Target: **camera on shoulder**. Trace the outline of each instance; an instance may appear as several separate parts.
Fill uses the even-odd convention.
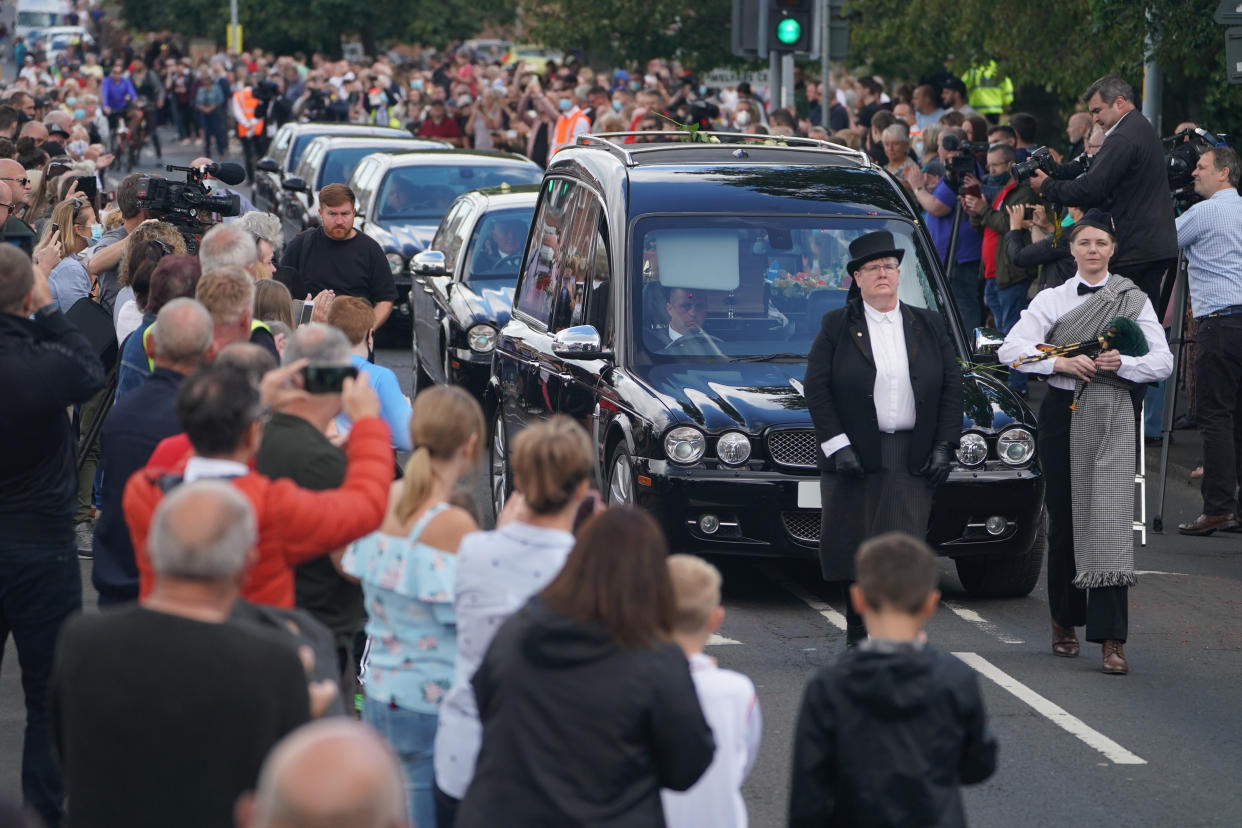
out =
[[[240,165],[226,162],[213,164],[200,168],[169,165],[165,168],[171,172],[186,172],[185,182],[177,182],[158,176],[142,176],[137,187],[138,206],[153,216],[176,227],[185,240],[188,252],[195,255],[201,235],[214,224],[213,214],[223,217],[239,215],[240,211],[240,198],[237,194],[217,195],[203,181],[204,175],[212,175],[226,184],[240,184],[245,178],[245,170]]]

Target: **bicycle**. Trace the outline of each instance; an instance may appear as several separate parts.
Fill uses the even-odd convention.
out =
[[[141,97],[128,105],[125,117],[128,135],[128,143],[126,160],[127,171],[131,171],[139,164],[141,151],[148,138],[149,126],[148,109],[150,105],[148,99]]]

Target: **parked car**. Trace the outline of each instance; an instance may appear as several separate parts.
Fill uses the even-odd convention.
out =
[[[410,324],[409,292],[411,287],[410,260],[430,243],[443,217],[458,196],[470,190],[499,186],[514,186],[539,184],[543,172],[535,163],[522,156],[494,151],[430,150],[387,155],[381,154],[367,156],[359,164],[350,180],[350,185],[358,199],[357,228],[378,241],[384,251],[395,279],[399,298],[387,328]]]
[[[987,359],[972,351],[916,207],[895,180],[858,151],[818,141],[791,138],[769,147],[742,136],[715,136],[725,143],[684,143],[673,133],[652,144],[627,145],[596,137],[558,153],[545,176],[525,251],[510,320],[499,332],[484,402],[488,417],[493,504],[499,510],[510,490],[509,445],[525,425],[556,412],[576,417],[593,437],[602,489],[610,502],[640,504],[658,517],[674,548],[687,551],[815,558],[822,512],[815,454],[820,450],[802,392],[807,356],[824,313],[846,303],[848,246],[857,236],[880,229],[889,230],[903,249],[900,301],[941,312],[963,362]],[[963,369],[963,439],[949,481],[938,489],[926,537],[939,553],[954,558],[964,587],[978,595],[1026,595],[1037,581],[1045,547],[1044,480],[1035,455],[1035,418],[1025,403],[990,373]],[[701,332],[679,336],[670,326],[671,292],[678,288],[698,294],[706,310]]]
[[[55,64],[75,44],[80,45],[84,51],[92,48],[95,44],[95,40],[83,26],[52,26],[38,32],[33,51],[43,51],[48,64]]]
[[[444,141],[413,138],[408,134],[404,137],[319,136],[310,141],[293,171],[282,180],[282,194],[276,213],[281,218],[286,242],[305,229],[319,226],[317,194],[320,188],[331,183],[347,183],[361,159],[373,153],[393,153],[416,150],[448,149],[452,146]]]
[[[279,128],[269,148],[268,155],[256,161],[252,200],[257,209],[276,213],[280,202],[283,178],[293,171],[310,141],[321,136],[388,137],[412,137],[408,130],[382,126],[355,124],[310,122],[312,123],[286,123]]]
[[[409,296],[412,318],[413,387],[417,390],[433,383],[455,383],[481,395],[488,382],[497,331],[508,322],[524,245],[539,190],[537,185],[494,188],[472,191],[457,198],[444,217],[428,249],[414,256],[410,265],[413,283]]]

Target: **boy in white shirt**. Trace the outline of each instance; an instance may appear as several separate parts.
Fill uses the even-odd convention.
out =
[[[721,600],[721,576],[717,568],[694,555],[676,554],[667,558],[675,595],[676,611],[673,637],[686,654],[703,713],[713,732],[717,748],[712,763],[695,785],[685,792],[661,791],[667,828],[745,828],[749,822],[740,787],[753,766],[759,748],[762,726],[760,709],[754,686],[750,679],[738,672],[719,668],[714,659],[703,652],[708,639],[719,628],[724,616]]]

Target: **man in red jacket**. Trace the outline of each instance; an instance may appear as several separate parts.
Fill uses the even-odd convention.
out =
[[[177,400],[178,416],[193,448],[193,454],[171,468],[146,467],[129,479],[122,504],[132,536],[140,579],[140,597],[146,597],[152,586],[153,574],[145,545],[153,513],[165,493],[179,483],[208,478],[229,479],[253,504],[259,525],[259,555],[243,583],[242,596],[251,602],[286,608],[294,607],[294,566],[331,552],[379,527],[385,511],[394,462],[388,428],[379,415],[379,400],[367,383],[345,378],[341,396],[344,409],[354,423],[348,442],[346,478],[339,489],[312,492],[286,480],[274,481],[251,470],[250,464],[262,436],[265,405],[280,405],[304,393],[300,383],[302,361],[268,373],[258,390],[245,371],[228,365],[207,367],[183,381]]]

